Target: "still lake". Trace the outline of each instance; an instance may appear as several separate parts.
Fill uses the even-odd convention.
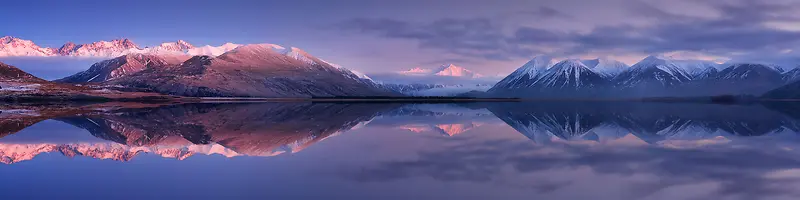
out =
[[[517,102],[513,103],[416,104],[364,103],[206,103],[171,105],[0,105],[0,170],[0,199],[438,199],[789,199],[800,199],[800,103],[761,103],[741,105],[678,103],[593,102]]]

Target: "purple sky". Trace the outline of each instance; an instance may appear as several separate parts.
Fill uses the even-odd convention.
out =
[[[723,62],[733,60],[772,62],[793,67],[800,62],[796,49],[800,46],[800,2],[785,0],[766,1],[750,0],[703,1],[685,0],[600,0],[596,1],[574,0],[507,0],[499,1],[477,0],[406,1],[384,0],[346,0],[342,1],[312,0],[277,1],[259,0],[211,1],[207,0],[137,1],[110,1],[12,0],[3,2],[0,11],[1,34],[32,40],[42,46],[58,47],[68,41],[80,43],[129,37],[141,46],[151,46],[163,42],[184,39],[196,45],[219,45],[226,42],[243,43],[273,43],[301,48],[317,56],[352,69],[368,73],[396,71],[416,67],[433,68],[443,63],[453,63],[487,75],[507,74],[536,55],[549,54],[559,57],[582,58],[609,57],[631,64],[650,54],[667,54],[682,58],[698,58]]]

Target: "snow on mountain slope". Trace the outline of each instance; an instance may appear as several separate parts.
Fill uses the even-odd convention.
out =
[[[695,80],[699,80],[712,79],[717,77],[719,72],[719,70],[713,67],[710,67],[693,75],[692,79]]]
[[[535,82],[537,78],[539,73],[545,71],[553,65],[553,59],[548,56],[537,56],[507,76],[499,82],[491,89],[489,91],[509,89],[524,87],[528,87],[531,84]]]
[[[30,40],[25,40],[8,36],[0,38],[0,57],[23,56],[65,56],[88,57],[117,57],[123,55],[134,53],[153,54],[173,54],[196,55],[206,55],[217,56],[241,46],[240,44],[227,43],[220,46],[207,46],[196,47],[188,42],[181,40],[159,44],[158,46],[142,48],[129,39],[117,39],[109,41],[100,41],[84,44],[76,44],[72,42],[68,42],[58,48],[52,48],[40,47]],[[287,51],[286,54],[292,53],[292,51]],[[284,48],[279,46],[275,45],[277,47]]]
[[[568,59],[555,64],[549,69],[539,74],[539,78],[534,82],[533,87],[536,88],[561,89],[570,89],[595,88],[607,85],[609,81],[597,73],[596,73],[590,69],[579,60],[573,59]]]
[[[55,55],[55,50],[50,48],[44,48],[39,46],[35,44],[29,40],[25,40],[8,36],[0,37],[0,57],[21,56],[51,56]]]
[[[649,56],[618,75],[613,81],[620,87],[635,87],[645,85],[652,85],[669,86],[676,85],[687,82],[691,80],[691,75],[682,69],[672,61],[660,56]]]
[[[193,45],[187,42],[182,40],[179,40],[175,42],[167,42],[151,48],[146,48],[142,50],[142,52],[146,52],[152,54],[188,54],[188,50],[196,48]]]
[[[773,67],[765,65],[759,64],[734,64],[720,71],[716,79],[725,80],[749,80],[772,81],[782,81],[783,77],[780,71]]]
[[[715,63],[710,61],[698,60],[672,60],[673,63],[681,69],[682,69],[688,73],[693,76],[696,76],[700,73],[710,68],[717,68],[718,66],[719,65]]]
[[[65,56],[73,56],[96,57],[113,57],[130,53],[136,53],[142,51],[139,47],[129,39],[115,39],[117,40],[105,41],[100,41],[87,44],[76,44],[69,42],[58,49],[58,54]]]
[[[784,82],[790,83],[793,82],[800,80],[800,68],[795,68],[791,70],[782,74]]]
[[[207,45],[204,46],[187,49],[186,52],[189,55],[204,55],[217,56],[221,55],[226,52],[230,51],[240,46],[239,44],[227,43],[224,44],[216,47]]]
[[[593,71],[606,77],[613,77],[621,73],[630,67],[628,65],[619,61],[607,59],[603,59],[597,58],[599,59],[585,60],[581,60],[581,62]]]

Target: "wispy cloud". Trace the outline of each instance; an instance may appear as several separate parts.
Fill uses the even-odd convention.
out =
[[[498,19],[486,18],[460,19],[447,18],[426,22],[416,22],[391,19],[377,19],[359,18],[344,22],[339,26],[341,30],[356,31],[365,34],[394,39],[410,40],[418,43],[420,48],[441,50],[447,53],[468,58],[481,58],[491,60],[504,60],[529,58],[537,54],[552,54],[556,56],[570,57],[584,55],[593,52],[603,52],[611,54],[656,54],[680,51],[700,52],[716,56],[737,57],[743,58],[764,52],[772,52],[796,48],[800,43],[800,32],[787,28],[776,27],[777,24],[800,20],[800,15],[793,14],[800,9],[800,2],[766,2],[751,0],[706,2],[704,5],[714,10],[715,16],[701,16],[673,12],[643,1],[631,1],[626,4],[626,11],[633,18],[641,17],[650,19],[648,24],[620,24],[595,26],[587,31],[566,31],[547,27],[531,25],[512,27],[503,27]],[[575,18],[567,12],[551,7],[540,7],[519,13],[544,18]]]

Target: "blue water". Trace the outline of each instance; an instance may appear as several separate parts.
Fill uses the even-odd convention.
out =
[[[264,104],[217,104],[183,105],[118,110],[85,114],[45,116],[0,114],[0,127],[29,119],[38,122],[0,138],[0,176],[7,180],[0,183],[0,198],[5,199],[795,199],[800,197],[800,151],[799,122],[793,105],[720,105],[702,104],[510,103],[413,105],[391,104],[308,104],[268,103]]]

